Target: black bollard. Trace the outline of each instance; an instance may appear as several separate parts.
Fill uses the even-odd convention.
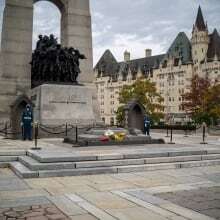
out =
[[[67,138],[68,134],[68,124],[66,122],[65,129],[65,135]]]
[[[169,127],[167,125],[167,135],[164,137],[169,137]]]
[[[6,122],[5,125],[5,138],[8,138],[8,122]]]
[[[78,127],[76,125],[75,136],[76,134],[75,138],[77,144],[78,142]]]
[[[34,137],[35,147],[30,149],[35,150],[41,150],[40,146],[39,148],[38,145],[38,139],[39,131],[39,127],[38,123],[34,123]]]
[[[170,136],[170,140],[169,144],[175,144],[173,141],[173,127],[171,126]]]
[[[203,123],[202,128],[203,126],[202,138],[202,142],[199,144],[207,144],[206,140],[205,142],[206,132],[206,123]]]

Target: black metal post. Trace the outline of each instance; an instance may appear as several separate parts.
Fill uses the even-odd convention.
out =
[[[202,140],[201,144],[207,144],[206,140],[205,142],[206,132],[206,125],[204,122],[202,126],[203,128],[202,136]]]
[[[5,122],[5,138],[7,138],[7,131],[8,127],[7,122]]]
[[[65,135],[67,138],[68,134],[68,124],[66,122],[65,129]]]
[[[76,137],[75,140],[76,138],[76,143],[78,143],[78,127],[76,125],[75,135],[76,133]]]
[[[173,127],[171,126],[170,136],[170,140],[169,144],[175,144],[173,141]]]
[[[167,135],[164,137],[169,137],[169,127],[167,125]]]
[[[39,124],[38,123],[34,123],[34,137],[35,147],[31,149],[34,150],[41,150],[40,146],[39,148],[38,146],[38,142],[39,128]]]

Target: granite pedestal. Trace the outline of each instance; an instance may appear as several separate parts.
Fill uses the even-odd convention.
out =
[[[86,126],[98,123],[101,123],[99,115],[98,104],[96,95],[95,88],[85,86],[77,85],[65,85],[45,84],[35,88],[31,92],[31,98],[35,106],[34,112],[35,120],[39,122],[40,124],[54,126],[61,125],[66,123],[74,125],[82,125]]]

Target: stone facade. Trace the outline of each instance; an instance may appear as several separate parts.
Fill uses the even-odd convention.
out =
[[[29,95],[31,84],[31,72],[29,63],[31,59],[32,47],[33,17],[33,4],[40,0],[6,0],[5,5],[3,20],[1,53],[2,61],[2,69],[0,72],[0,119],[10,119],[11,105],[17,98],[23,95]],[[65,46],[72,46],[80,50],[84,54],[86,55],[87,59],[81,62],[81,68],[82,72],[79,78],[79,81],[85,83],[91,83],[93,80],[92,68],[93,64],[92,51],[91,17],[90,12],[89,0],[48,0],[53,3],[59,8],[62,15],[61,26],[61,43]]]
[[[191,42],[183,31],[179,33],[167,52],[168,53],[155,56],[151,56],[151,50],[147,49],[146,52],[146,57],[134,60],[130,60],[130,55],[128,51],[125,52],[123,62],[117,62],[117,61],[109,50],[106,51],[98,62],[94,69],[94,72],[96,76],[96,83],[98,91],[98,97],[100,105],[100,111],[102,119],[107,124],[116,124],[116,117],[115,112],[118,108],[120,106],[118,98],[120,89],[125,85],[132,85],[138,78],[147,79],[156,83],[157,91],[161,94],[164,99],[164,107],[165,120],[169,122],[184,123],[189,120],[182,107],[183,98],[182,94],[188,91],[191,81],[192,75],[197,74],[200,76],[207,76],[211,79],[212,83],[216,83],[220,82],[220,37],[216,29],[209,35],[207,23],[205,24],[200,6],[199,8],[196,21],[193,27]]]

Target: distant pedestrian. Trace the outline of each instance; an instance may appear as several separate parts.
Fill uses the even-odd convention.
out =
[[[148,116],[145,116],[144,119],[144,134],[149,136],[150,134],[150,120]]]
[[[33,113],[30,105],[28,104],[27,104],[25,109],[22,114],[21,124],[23,132],[22,134],[23,136],[23,140],[26,140],[27,139],[31,141],[32,139],[32,134],[33,118]]]

